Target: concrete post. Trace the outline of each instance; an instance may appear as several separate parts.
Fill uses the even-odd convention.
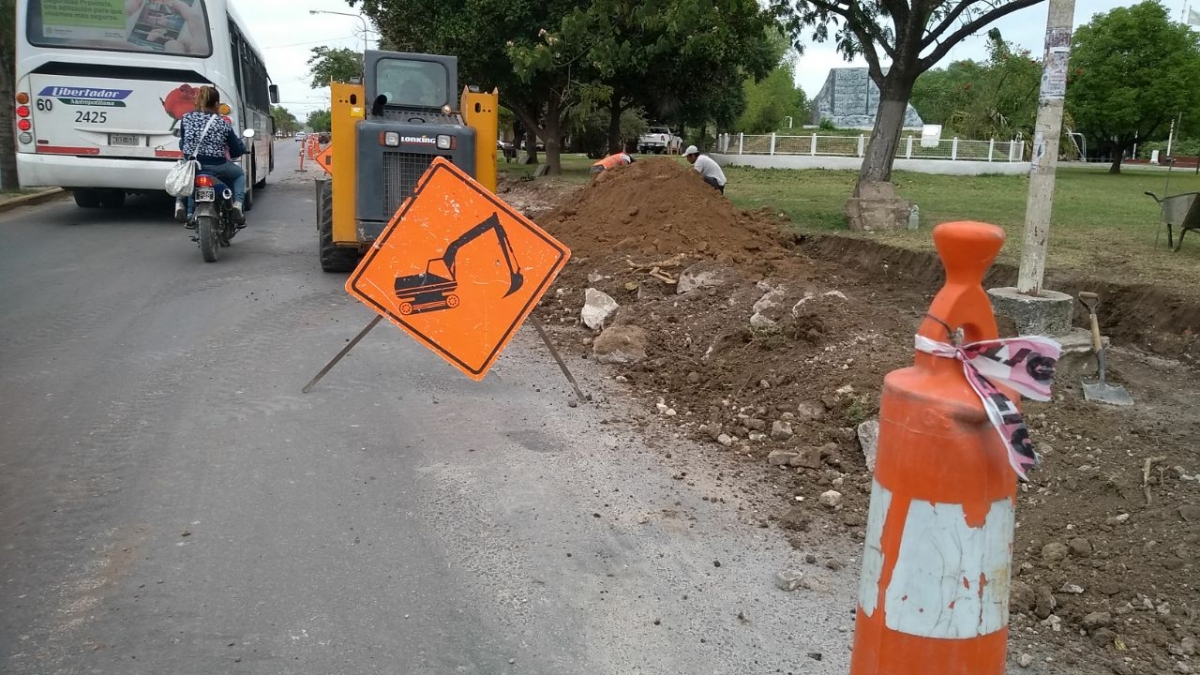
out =
[[[773,156],[775,154],[776,144],[776,133],[772,132],[770,140],[770,147],[769,154]]]
[[[987,162],[992,162],[995,148],[995,139],[991,138],[989,142],[988,158]]]
[[[858,138],[857,153],[858,157],[863,157],[864,153],[864,135],[860,134]]]
[[[1020,293],[1035,296],[1041,295],[1044,278],[1049,226],[1052,212],[1055,177],[1062,121],[1075,0],[1050,0],[1045,44],[1044,63],[1035,133],[1022,249],[1017,288]]]
[[[913,138],[911,135],[907,137],[906,144],[906,159],[911,159],[912,155],[913,142]]]
[[[957,159],[959,138],[957,136],[952,139],[951,158],[952,161],[956,161]]]
[[[738,155],[742,155],[744,148],[744,132],[739,132]]]
[[[818,146],[817,134],[814,133],[811,138],[810,155],[814,157],[817,153],[817,144]]]

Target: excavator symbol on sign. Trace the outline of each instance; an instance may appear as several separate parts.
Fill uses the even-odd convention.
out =
[[[496,214],[494,214],[450,243],[442,257],[429,260],[425,273],[400,277],[395,280],[395,293],[400,300],[399,313],[406,316],[413,314],[459,307],[460,299],[454,292],[458,288],[456,257],[461,248],[489,231],[494,231],[510,275],[510,288],[503,298],[510,296],[522,287],[524,278],[519,269],[515,254],[508,237]]]

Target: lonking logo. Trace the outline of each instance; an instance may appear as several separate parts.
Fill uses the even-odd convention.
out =
[[[434,137],[424,136],[417,137],[415,136],[405,136],[401,137],[401,143],[414,144],[432,145],[436,144],[436,140]]]
[[[126,107],[125,99],[131,94],[133,90],[106,89],[102,88],[55,86],[47,86],[40,92],[38,96],[55,98],[68,105],[104,107]]]

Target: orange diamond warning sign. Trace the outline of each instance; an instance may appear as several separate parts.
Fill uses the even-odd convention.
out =
[[[346,283],[347,291],[434,351],[474,380],[481,380],[570,257],[570,250],[447,161],[437,157],[419,182],[412,197],[404,203]]]

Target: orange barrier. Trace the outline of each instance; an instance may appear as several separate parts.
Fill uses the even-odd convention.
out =
[[[881,402],[879,441],[860,584],[850,675],[1004,675],[1016,486],[1016,474],[1007,461],[1007,448],[991,425],[979,396],[967,381],[961,362],[917,351],[914,366],[892,372],[886,377]],[[997,326],[981,281],[1004,242],[1004,231],[984,223],[958,222],[940,225],[932,232],[947,277],[918,333],[943,344],[953,342],[947,330],[962,328],[965,343],[997,338]]]

